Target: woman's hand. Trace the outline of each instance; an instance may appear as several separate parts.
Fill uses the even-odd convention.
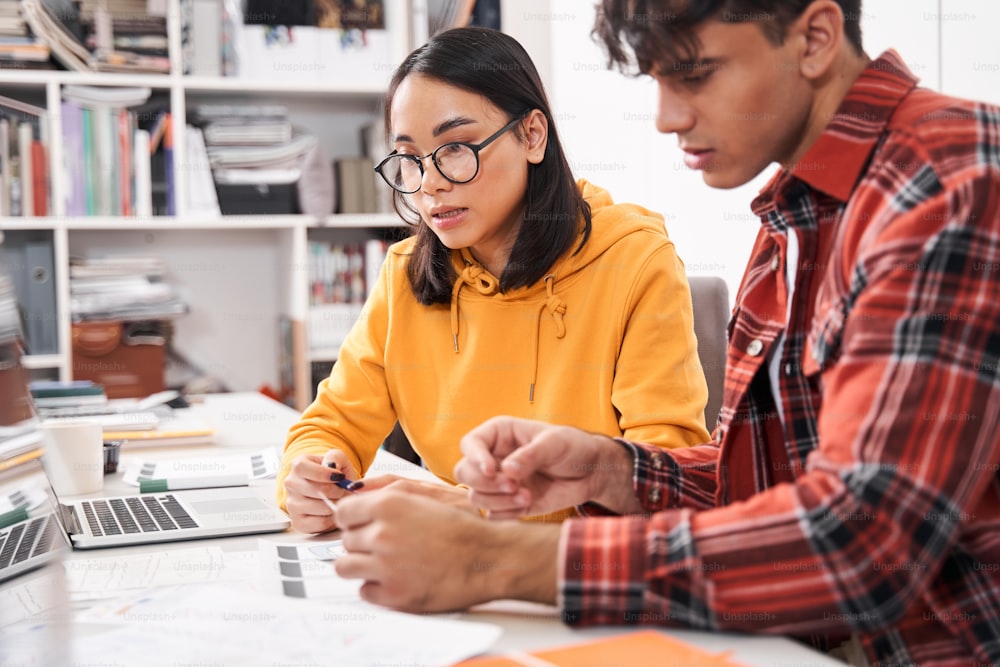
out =
[[[332,449],[323,456],[304,454],[293,459],[290,471],[284,482],[284,486],[287,494],[286,507],[294,529],[306,533],[320,533],[334,530],[337,526],[336,518],[324,498],[335,501],[350,493],[335,484],[339,480],[357,480],[357,475],[344,453],[337,449]]]

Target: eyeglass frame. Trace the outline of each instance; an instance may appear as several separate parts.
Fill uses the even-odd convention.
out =
[[[442,144],[426,155],[420,156],[400,153],[395,149],[374,167],[374,171],[379,174],[389,187],[402,194],[413,194],[421,190],[420,186],[411,191],[401,190],[391,183],[389,179],[382,171],[383,165],[391,159],[398,157],[410,159],[417,164],[421,177],[421,184],[426,173],[424,166],[424,160],[430,157],[439,174],[448,181],[455,184],[465,184],[470,182],[478,176],[481,164],[479,153],[525,118],[525,113],[516,116],[501,128],[483,141],[477,144],[472,144],[467,142],[455,141]],[[455,180],[443,172],[437,161],[436,156],[438,152],[446,146],[462,145],[470,149],[473,153],[476,163],[476,169],[472,176],[465,180]]]

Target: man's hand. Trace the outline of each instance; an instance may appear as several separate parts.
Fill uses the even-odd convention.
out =
[[[335,484],[337,479],[357,480],[356,473],[345,455],[340,450],[332,449],[323,456],[304,454],[293,459],[290,471],[284,482],[285,489],[287,493],[286,506],[293,528],[299,532],[310,533],[320,533],[330,531],[337,527],[337,522],[329,507],[321,498],[324,497],[336,501],[349,493]]]
[[[487,509],[490,517],[502,519],[546,513],[591,501],[598,502],[613,511],[624,513],[642,510],[633,493],[632,481],[634,465],[631,453],[608,437],[590,434],[578,429],[511,417],[498,417],[488,420],[468,433],[461,441],[463,457],[455,467],[455,479],[471,488],[470,499],[473,505]]]
[[[376,492],[356,494],[340,501],[337,506],[343,544],[348,553],[333,562],[337,573],[344,578],[364,579],[360,596],[368,602],[410,612],[437,612],[457,610],[497,598],[510,598],[555,604],[557,582],[557,555],[560,526],[555,524],[531,524],[520,522],[488,522],[476,515],[423,496],[409,494],[394,484]]]

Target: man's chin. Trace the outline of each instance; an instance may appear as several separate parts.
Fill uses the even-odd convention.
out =
[[[737,188],[751,181],[755,177],[733,172],[729,170],[717,169],[707,169],[702,171],[703,182],[707,185],[715,189],[732,189]]]

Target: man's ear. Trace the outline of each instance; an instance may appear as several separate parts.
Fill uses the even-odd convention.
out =
[[[528,163],[539,164],[544,158],[548,137],[548,121],[540,109],[533,109],[527,116],[521,125],[525,136]]]
[[[803,47],[799,62],[800,72],[806,79],[818,79],[828,72],[839,52],[846,44],[844,32],[844,17],[841,7],[833,0],[814,0],[789,29],[796,31],[802,39]]]

